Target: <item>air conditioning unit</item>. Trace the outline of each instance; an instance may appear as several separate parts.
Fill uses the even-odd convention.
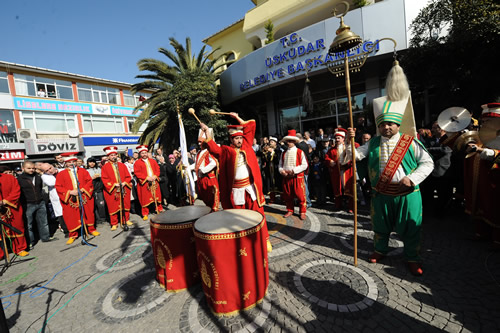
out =
[[[19,142],[22,142],[29,139],[36,139],[35,129],[17,129],[17,137]]]

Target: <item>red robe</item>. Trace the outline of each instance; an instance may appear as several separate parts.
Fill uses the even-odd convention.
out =
[[[120,162],[117,163],[118,171],[114,166],[112,162],[108,162],[101,168],[101,178],[103,182],[105,191],[103,193],[109,211],[111,225],[117,225],[119,222],[120,211],[123,215],[123,222],[129,221],[130,215],[131,198],[132,180],[130,173],[127,166]],[[128,183],[123,188],[123,209],[121,209],[121,203],[120,184],[124,182]]]
[[[476,233],[481,236],[492,237],[495,242],[500,242],[500,219],[497,209],[498,200],[500,196],[500,169],[496,168],[493,161],[484,160],[480,158],[480,154],[477,153],[464,160],[464,184],[465,212],[474,218]]]
[[[4,201],[4,208],[6,209],[1,211],[0,216],[3,222],[13,226],[22,233],[18,234],[6,227],[2,227],[12,243],[13,247],[13,252],[17,254],[27,248],[27,245],[24,233],[23,212],[22,208],[19,202],[20,195],[21,193],[19,184],[14,176],[7,174],[0,174],[0,200]],[[3,258],[4,254],[0,247],[0,258]],[[0,233],[0,240],[2,240],[2,233]]]
[[[77,188],[75,184],[73,169],[66,168],[57,174],[55,187],[60,199],[63,210],[63,217],[68,229],[70,237],[76,238],[78,235],[78,229],[81,228],[81,217],[78,196],[73,196],[69,194],[70,191]],[[84,209],[83,216],[88,232],[92,232],[95,231],[94,222],[94,201],[93,192],[94,190],[91,177],[87,170],[77,167],[77,175],[80,186],[80,191],[82,196]]]
[[[138,178],[137,191],[139,201],[142,207],[142,215],[147,216],[149,212],[148,207],[150,204],[155,203],[157,212],[161,212],[163,209],[161,204],[162,202],[161,192],[159,182],[160,171],[160,167],[154,159],[148,158],[149,163],[151,167],[155,180],[150,184],[146,181],[148,174],[147,166],[143,159],[138,159],[134,164],[134,175]]]
[[[257,207],[261,208],[264,204],[265,200],[262,188],[262,182],[261,173],[255,153],[252,147],[253,141],[255,135],[256,125],[255,120],[250,120],[243,123],[243,141],[241,149],[237,149],[231,146],[223,145],[219,146],[212,140],[207,141],[208,149],[215,157],[219,162],[220,167],[219,180],[221,204],[224,209],[236,208],[232,203],[231,197],[236,168],[235,164],[237,155],[239,151],[244,152],[249,169],[250,176],[255,188],[257,201]],[[262,214],[265,214],[262,208]]]
[[[337,208],[339,208],[341,200],[342,195],[348,196],[351,199],[349,204],[351,209],[353,209],[353,179],[354,181],[352,163],[350,160],[347,164],[343,165],[339,161],[339,157],[337,148],[333,146],[327,153],[325,157],[325,163],[328,167],[333,191],[333,194],[335,198]],[[335,165],[332,167],[329,161],[334,161]],[[361,146],[357,143],[355,143],[355,148]],[[344,144],[344,152],[346,152],[346,144]]]
[[[196,182],[196,190],[197,194],[202,201],[208,206],[212,208],[212,211],[217,211],[219,207],[220,199],[220,192],[216,172],[218,168],[217,166],[209,172],[204,174],[199,169],[204,167],[210,163],[210,158],[214,160],[217,164],[217,160],[210,154],[208,150],[202,150],[197,153],[196,157],[195,168],[195,172],[198,178]]]

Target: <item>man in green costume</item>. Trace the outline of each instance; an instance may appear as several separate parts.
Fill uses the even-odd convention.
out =
[[[415,125],[408,84],[400,66],[396,62],[389,74],[386,87],[387,95],[373,100],[376,123],[380,134],[371,139],[369,143],[356,149],[356,160],[363,160],[359,165],[360,175],[367,169],[373,189],[371,213],[374,236],[374,244],[375,250],[368,260],[372,263],[376,263],[383,259],[389,250],[388,244],[390,233],[395,230],[401,237],[404,243],[404,255],[411,273],[418,276],[423,274],[419,253],[422,217],[422,200],[418,185],[433,171],[433,160],[423,146],[416,138]],[[348,139],[355,136],[355,129],[349,128],[348,133]],[[348,158],[353,155],[347,152]]]

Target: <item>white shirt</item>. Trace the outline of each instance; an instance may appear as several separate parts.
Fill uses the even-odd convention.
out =
[[[413,141],[411,145],[414,151],[416,160],[418,165],[416,169],[411,174],[407,175],[405,173],[402,166],[400,164],[390,183],[398,183],[406,176],[407,176],[415,186],[420,184],[434,169],[434,164],[431,156],[418,144]],[[380,173],[382,173],[393,150],[400,138],[400,132],[389,138],[381,137],[380,148]],[[356,149],[356,160],[361,160],[368,156],[369,146],[370,145],[366,144]],[[350,152],[350,145],[347,145],[347,149],[346,160],[350,160],[352,155]]]
[[[55,216],[58,217],[63,215],[62,208],[59,197],[55,188],[56,179],[55,175],[43,174],[41,176],[43,182],[47,185],[49,192],[49,198],[51,202],[54,212]]]
[[[232,192],[233,200],[236,205],[245,205],[245,192],[248,192],[253,202],[257,199],[256,195],[256,191],[253,184],[242,188],[232,188]],[[246,179],[244,178],[249,178],[250,174],[249,175],[249,170],[244,153],[238,150],[237,151],[237,155],[235,163],[236,163],[235,180]]]
[[[279,171],[280,173],[284,171],[293,170],[294,174],[298,174],[305,171],[308,166],[307,161],[305,157],[305,153],[301,154],[302,158],[301,162],[298,166],[296,162],[297,150],[298,149],[295,145],[294,147],[290,148],[284,153],[284,157],[280,158],[279,167]]]

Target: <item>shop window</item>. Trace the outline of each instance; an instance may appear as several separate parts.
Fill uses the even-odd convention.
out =
[[[90,115],[82,115],[83,122],[84,132],[89,133],[123,133],[124,131],[123,122],[122,117],[98,116]]]
[[[7,73],[5,72],[0,71],[0,93],[10,93],[9,88],[7,76]]]
[[[41,77],[37,77],[20,74],[14,74],[14,78],[17,95],[34,96],[44,98],[52,98],[74,100],[71,86],[71,82]]]
[[[67,133],[69,129],[73,129],[77,128],[76,115],[72,114],[59,113],[41,112],[31,112],[21,111],[21,116],[22,128],[31,128],[36,130],[36,132],[43,133]]]

